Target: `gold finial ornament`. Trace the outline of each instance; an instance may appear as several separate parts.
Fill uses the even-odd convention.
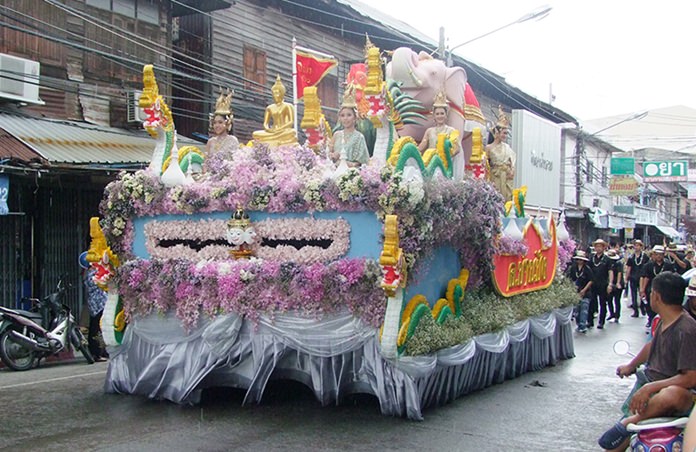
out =
[[[373,48],[375,47],[373,43],[371,41],[368,34],[366,32],[365,37],[366,35],[366,41],[364,51],[367,56],[368,51]]]
[[[439,90],[434,99],[433,106],[433,110],[436,108],[440,107],[444,108],[448,108],[448,104],[446,96],[444,90]]]
[[[216,102],[214,115],[219,115],[228,116],[231,118],[233,115],[231,108],[232,97],[234,93],[234,91],[228,88],[224,89],[221,86],[220,90],[220,94]]]
[[[286,92],[286,88],[281,79],[279,73],[273,86],[272,87],[272,91],[276,89],[279,89],[281,93],[281,97],[284,97]]]
[[[343,99],[341,104],[341,108],[349,108],[356,109],[357,107],[356,99],[355,94],[355,90],[353,86],[347,86],[344,92]]]

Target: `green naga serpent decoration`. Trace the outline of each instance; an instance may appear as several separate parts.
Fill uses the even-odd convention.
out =
[[[191,164],[203,164],[204,156],[196,146],[185,146],[178,148],[176,142],[176,133],[173,118],[169,108],[159,92],[154,73],[153,65],[145,65],[143,69],[143,80],[144,88],[139,101],[139,107],[143,109],[147,116],[143,123],[144,127],[153,138],[158,139],[150,165],[150,170],[160,175],[166,171],[173,158],[178,164],[182,173],[188,171]]]
[[[401,89],[402,82],[394,80],[384,80],[380,50],[371,43],[368,37],[366,45],[366,73],[364,86],[356,86],[356,79],[347,79],[347,84],[364,91],[364,119],[357,126],[358,130],[365,135],[368,146],[373,150],[372,156],[375,161],[388,163],[398,171],[407,171],[414,170],[429,178],[439,174],[447,178],[452,178],[454,174],[451,151],[453,144],[458,142],[459,134],[456,130],[449,134],[439,136],[436,149],[429,150],[423,155],[419,152],[417,143],[410,136],[399,137],[399,131],[406,125],[419,123],[427,119],[421,113],[425,108],[421,102]]]

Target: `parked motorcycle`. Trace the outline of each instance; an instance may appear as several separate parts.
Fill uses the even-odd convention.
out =
[[[35,312],[16,310],[0,307],[0,358],[5,365],[14,370],[21,371],[30,369],[38,365],[41,359],[58,353],[70,346],[81,352],[89,364],[95,363],[89,350],[87,341],[68,306],[63,303],[66,289],[62,279],[58,282],[56,291],[43,299],[29,299],[34,305]]]
[[[646,419],[635,424],[630,422],[626,427],[628,431],[632,433],[629,450],[635,452],[681,452],[683,443],[683,430],[688,421],[688,417],[662,417],[658,418]],[[620,355],[624,355],[635,356],[630,351],[630,346],[627,341],[619,340],[614,345],[614,352]]]

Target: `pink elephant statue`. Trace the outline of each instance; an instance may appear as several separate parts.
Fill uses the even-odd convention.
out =
[[[417,141],[421,140],[426,129],[435,125],[432,116],[432,104],[437,93],[444,89],[449,105],[447,124],[458,130],[462,139],[462,157],[468,162],[471,155],[470,133],[465,126],[466,121],[464,116],[465,94],[467,83],[467,75],[465,70],[460,67],[448,68],[444,62],[434,58],[424,52],[416,53],[409,48],[403,47],[395,49],[386,70],[386,77],[402,83],[401,89],[422,103],[426,109],[422,114],[427,117],[427,121],[421,121],[417,124],[407,124],[399,132],[399,136],[411,136]],[[463,161],[457,163],[463,165]]]

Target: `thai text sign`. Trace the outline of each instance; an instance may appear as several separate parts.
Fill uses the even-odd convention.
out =
[[[684,160],[677,161],[649,161],[643,163],[643,178],[644,182],[676,182],[687,181],[688,177],[688,161]]]
[[[611,177],[609,189],[612,196],[633,196],[637,194],[639,184],[633,176],[617,176],[615,175]]]
[[[616,157],[611,159],[611,164],[610,171],[611,175],[633,175],[634,173],[635,159],[631,157]]]
[[[557,249],[555,221],[550,221],[548,232],[547,245],[543,239],[543,230],[530,219],[523,231],[524,240],[528,247],[527,255],[510,255],[496,254],[493,259],[494,263],[493,280],[496,291],[501,295],[506,297],[542,289],[549,287],[555,276],[557,257]]]

